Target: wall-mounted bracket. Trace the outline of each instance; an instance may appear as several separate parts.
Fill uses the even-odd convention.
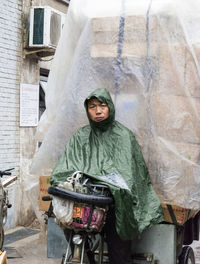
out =
[[[51,48],[24,48],[23,51],[23,58],[26,58],[28,56],[30,58],[36,59],[40,59],[44,57],[53,56],[55,53],[55,49]]]

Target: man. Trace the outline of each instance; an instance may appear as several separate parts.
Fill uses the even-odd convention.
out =
[[[84,103],[86,111],[90,124],[79,129],[68,142],[64,153],[58,162],[51,176],[51,184],[56,185],[64,181],[76,171],[80,171],[106,184],[110,189],[115,201],[115,211],[111,210],[108,214],[107,221],[105,228],[108,246],[110,264],[126,264],[131,263],[130,257],[131,251],[131,239],[139,234],[146,228],[152,225],[163,221],[163,215],[159,200],[151,184],[148,170],[146,166],[139,146],[132,132],[121,124],[115,120],[115,109],[109,92],[105,89],[97,89],[88,96]]]

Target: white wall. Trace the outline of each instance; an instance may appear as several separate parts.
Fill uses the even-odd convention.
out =
[[[20,71],[21,67],[21,11],[22,7],[21,4],[21,0],[1,0],[0,7],[1,10],[0,15],[0,123],[0,169],[4,169],[15,166],[17,171],[19,167],[19,96]]]
[[[0,3],[0,170],[15,167],[13,174],[19,176],[20,145],[19,130],[19,87],[21,70],[22,50],[22,41],[21,32],[22,28],[21,24],[22,0],[1,0]],[[20,192],[16,197],[14,192],[19,192],[19,180],[12,187],[12,191],[10,191],[10,199],[13,204],[13,208],[9,209],[9,215],[12,215],[8,222],[7,226],[14,226],[17,220],[17,216],[15,213],[19,204],[16,200],[20,197]]]
[[[66,13],[67,9],[67,5],[55,0],[0,0],[0,170],[15,167],[13,174],[18,176],[18,180],[8,188],[10,201],[13,206],[8,211],[8,218],[5,230],[19,225],[30,225],[37,215],[38,216],[37,202],[37,194],[39,186],[30,189],[30,183],[38,181],[29,173],[29,168],[36,150],[37,143],[35,138],[36,128],[30,127],[27,128],[19,127],[19,106],[20,82],[35,84],[39,84],[39,67],[49,68],[48,63],[41,63],[37,60],[27,56],[25,59],[23,56],[23,51],[24,31],[27,25],[29,14],[30,5],[49,5],[57,9]],[[32,199],[33,195],[36,199]]]

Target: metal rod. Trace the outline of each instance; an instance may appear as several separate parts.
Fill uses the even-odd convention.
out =
[[[86,238],[85,236],[82,244],[81,260],[81,264],[83,264],[84,252],[85,246],[85,242]]]
[[[69,248],[71,243],[72,237],[72,230],[70,233],[70,238],[69,238],[67,250],[65,255],[64,262],[63,264],[67,264],[67,260],[69,252]]]

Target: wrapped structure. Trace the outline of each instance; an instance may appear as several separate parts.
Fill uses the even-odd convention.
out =
[[[75,131],[88,122],[83,105],[84,98],[92,91],[97,88],[107,88],[112,94],[116,109],[116,119],[133,131],[142,148],[143,154],[148,167],[153,185],[162,203],[169,203],[191,209],[200,209],[200,124],[199,120],[200,112],[200,33],[199,29],[200,17],[200,7],[197,0],[183,0],[143,0],[139,1],[127,0],[71,0],[63,33],[56,52],[49,77],[46,98],[46,111],[42,117],[38,129],[38,137],[43,143],[34,160],[32,170],[39,175],[50,173],[56,162],[64,150],[65,144]]]

